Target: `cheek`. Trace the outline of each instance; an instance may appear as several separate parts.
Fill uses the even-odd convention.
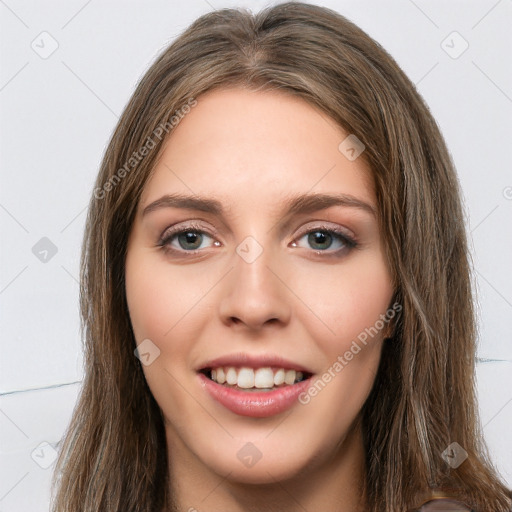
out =
[[[128,307],[135,337],[138,343],[147,337],[153,340],[163,335],[170,326],[164,314],[167,308],[168,294],[164,292],[166,288],[164,279],[157,280],[157,269],[146,264],[142,258],[137,258],[137,254],[133,254],[127,258],[126,269],[126,291]],[[171,319],[171,314],[169,314],[169,322]]]
[[[386,315],[393,293],[392,283],[381,253],[355,259],[353,265],[349,264],[331,267],[330,271],[303,281],[303,293],[309,290],[307,295],[315,306],[315,315],[324,322],[319,322],[316,318],[309,322],[309,328],[326,358],[323,370],[316,375],[311,387],[302,398],[302,403],[311,410],[310,426],[317,434],[327,437],[333,432],[346,432],[363,405],[373,385],[379,364],[385,323],[380,315]],[[323,418],[321,426],[315,418]],[[321,288],[317,283],[325,283]]]
[[[200,288],[200,278],[194,279],[178,268],[171,269],[169,265],[142,249],[135,248],[128,252],[125,269],[126,275],[126,293],[131,323],[137,344],[148,338],[161,352],[150,364],[143,366],[143,372],[153,395],[158,403],[165,411],[180,410],[187,410],[188,395],[182,392],[182,387],[175,382],[182,380],[187,368],[187,360],[190,349],[188,341],[198,335],[198,331],[200,324],[199,317],[206,315],[200,299],[204,292]]]
[[[393,289],[390,276],[383,259],[379,256],[368,255],[367,257],[354,258],[353,263],[315,268],[315,272],[302,272],[297,275],[296,284],[297,296],[304,298],[304,303],[307,307],[303,316],[303,321],[307,321],[309,330],[319,344],[323,344],[323,351],[333,357],[348,350],[352,341],[367,334],[369,341],[374,338],[376,342],[383,337],[383,324],[380,316],[386,313],[393,295]],[[375,328],[379,331],[376,335]],[[371,330],[372,336],[368,335]]]
[[[193,327],[192,316],[200,315],[202,311],[200,300],[205,294],[199,278],[194,278],[178,268],[172,269],[163,262],[155,261],[157,258],[147,256],[134,250],[129,255],[126,262],[126,290],[128,306],[133,329],[137,343],[146,338],[151,338],[162,349],[166,339],[170,339],[185,326]],[[189,314],[193,307],[193,315]]]

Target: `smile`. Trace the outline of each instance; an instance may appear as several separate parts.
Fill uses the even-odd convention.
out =
[[[255,368],[245,367],[238,368],[230,366],[228,367],[219,367],[205,370],[205,375],[215,382],[222,385],[229,386],[243,390],[249,391],[254,390],[271,390],[281,386],[292,385],[306,379],[310,375],[299,370],[270,367]]]
[[[269,417],[284,412],[297,404],[299,395],[308,389],[312,374],[289,369],[266,367],[256,369],[244,367],[240,368],[232,367],[217,367],[213,369],[206,369],[198,373],[200,384],[210,397],[222,406],[237,415],[258,418]]]

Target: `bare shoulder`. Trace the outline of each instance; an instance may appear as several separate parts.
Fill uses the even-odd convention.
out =
[[[442,498],[444,499],[435,499],[430,501],[422,506],[417,512],[472,512],[470,508],[460,502],[450,499]]]

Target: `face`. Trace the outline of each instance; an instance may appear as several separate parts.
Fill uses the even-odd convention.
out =
[[[362,157],[340,145],[348,135],[333,120],[304,101],[279,92],[257,92],[234,88],[205,93],[171,134],[141,198],[129,240],[126,264],[126,293],[134,335],[146,355],[143,369],[149,387],[164,415],[171,461],[193,467],[197,474],[230,475],[230,479],[248,483],[262,483],[291,478],[307,471],[320,470],[342,452],[373,383],[380,357],[393,290],[375,212],[376,202],[371,174]]]

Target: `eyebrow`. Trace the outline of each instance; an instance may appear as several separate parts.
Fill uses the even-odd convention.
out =
[[[295,195],[290,197],[284,201],[284,210],[287,215],[302,213],[311,213],[315,211],[325,209],[334,206],[341,206],[359,209],[364,211],[376,217],[377,213],[375,207],[351,195],[343,194],[310,193]],[[167,194],[149,204],[143,209],[142,216],[157,210],[170,207],[191,210],[196,210],[220,216],[224,215],[225,211],[221,203],[217,200],[195,195],[171,194]]]

